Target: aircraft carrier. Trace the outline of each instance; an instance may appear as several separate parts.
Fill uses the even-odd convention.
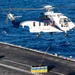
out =
[[[60,56],[56,55],[56,54],[54,55],[46,53],[44,55],[44,53],[37,50],[30,49],[28,48],[24,48],[19,46],[11,45],[13,44],[2,43],[1,41],[0,46],[0,75],[75,75],[75,60],[70,57],[71,58],[67,58]],[[32,73],[31,71],[31,67],[34,66],[39,65],[41,63],[43,65],[49,66],[48,67],[48,72],[46,73]],[[42,63],[41,61],[42,59]]]

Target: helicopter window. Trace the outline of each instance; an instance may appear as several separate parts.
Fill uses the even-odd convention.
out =
[[[33,26],[35,27],[35,22],[33,22]]]
[[[44,23],[44,27],[45,26],[48,24]]]
[[[70,22],[70,19],[66,18],[64,18],[64,22]]]
[[[62,27],[63,27],[62,23],[61,26]]]
[[[59,23],[70,22],[71,22],[70,19],[66,18],[61,18],[59,21]]]
[[[62,17],[59,21],[59,23],[62,23],[63,21]]]
[[[58,17],[63,16],[65,15],[62,14],[57,14]]]
[[[62,28],[63,27],[68,27],[68,22],[72,22],[67,18],[61,18],[59,22],[60,22]]]
[[[39,26],[41,26],[41,23],[39,21]]]
[[[51,19],[47,16],[49,15],[44,15],[42,19],[41,17],[42,21],[43,19],[44,25],[45,26],[51,25],[49,24],[52,23]],[[40,27],[40,22],[39,25]]]
[[[45,26],[48,25],[46,26],[50,25],[50,20],[44,20],[44,26]]]
[[[56,17],[56,15],[52,15],[52,17]]]

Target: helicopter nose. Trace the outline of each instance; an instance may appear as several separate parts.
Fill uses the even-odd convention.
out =
[[[69,23],[69,29],[71,29],[75,27],[75,23],[71,23],[73,22]]]
[[[75,27],[75,22],[74,24],[74,29]]]

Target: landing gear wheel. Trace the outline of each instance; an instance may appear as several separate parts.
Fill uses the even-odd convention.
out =
[[[68,36],[67,32],[65,35],[66,36]]]
[[[41,35],[39,33],[35,36],[39,37]]]
[[[50,35],[54,34],[52,33],[54,32],[50,32]]]

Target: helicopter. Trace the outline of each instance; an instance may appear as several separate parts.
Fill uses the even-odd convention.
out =
[[[19,28],[17,27],[22,26],[24,28],[26,26],[30,27],[29,28],[30,33],[37,33],[37,36],[39,36],[41,32],[45,32],[43,33],[48,32],[51,34],[55,32],[64,32],[66,37],[67,35],[68,37],[68,31],[75,27],[75,25],[68,17],[61,13],[55,13],[52,9],[54,8],[50,5],[45,5],[47,6],[43,6],[45,7],[43,8],[36,9],[36,8],[31,10],[38,10],[44,9],[46,11],[42,13],[40,13],[39,20],[40,21],[34,20],[30,20],[21,22],[17,22],[15,19],[16,16],[12,15],[14,14],[8,13],[7,16],[10,20],[12,23],[14,27]],[[17,9],[14,8],[14,9],[11,10],[17,10]],[[30,10],[32,9],[24,9],[26,10]],[[20,10],[22,9],[18,9],[19,10]]]

